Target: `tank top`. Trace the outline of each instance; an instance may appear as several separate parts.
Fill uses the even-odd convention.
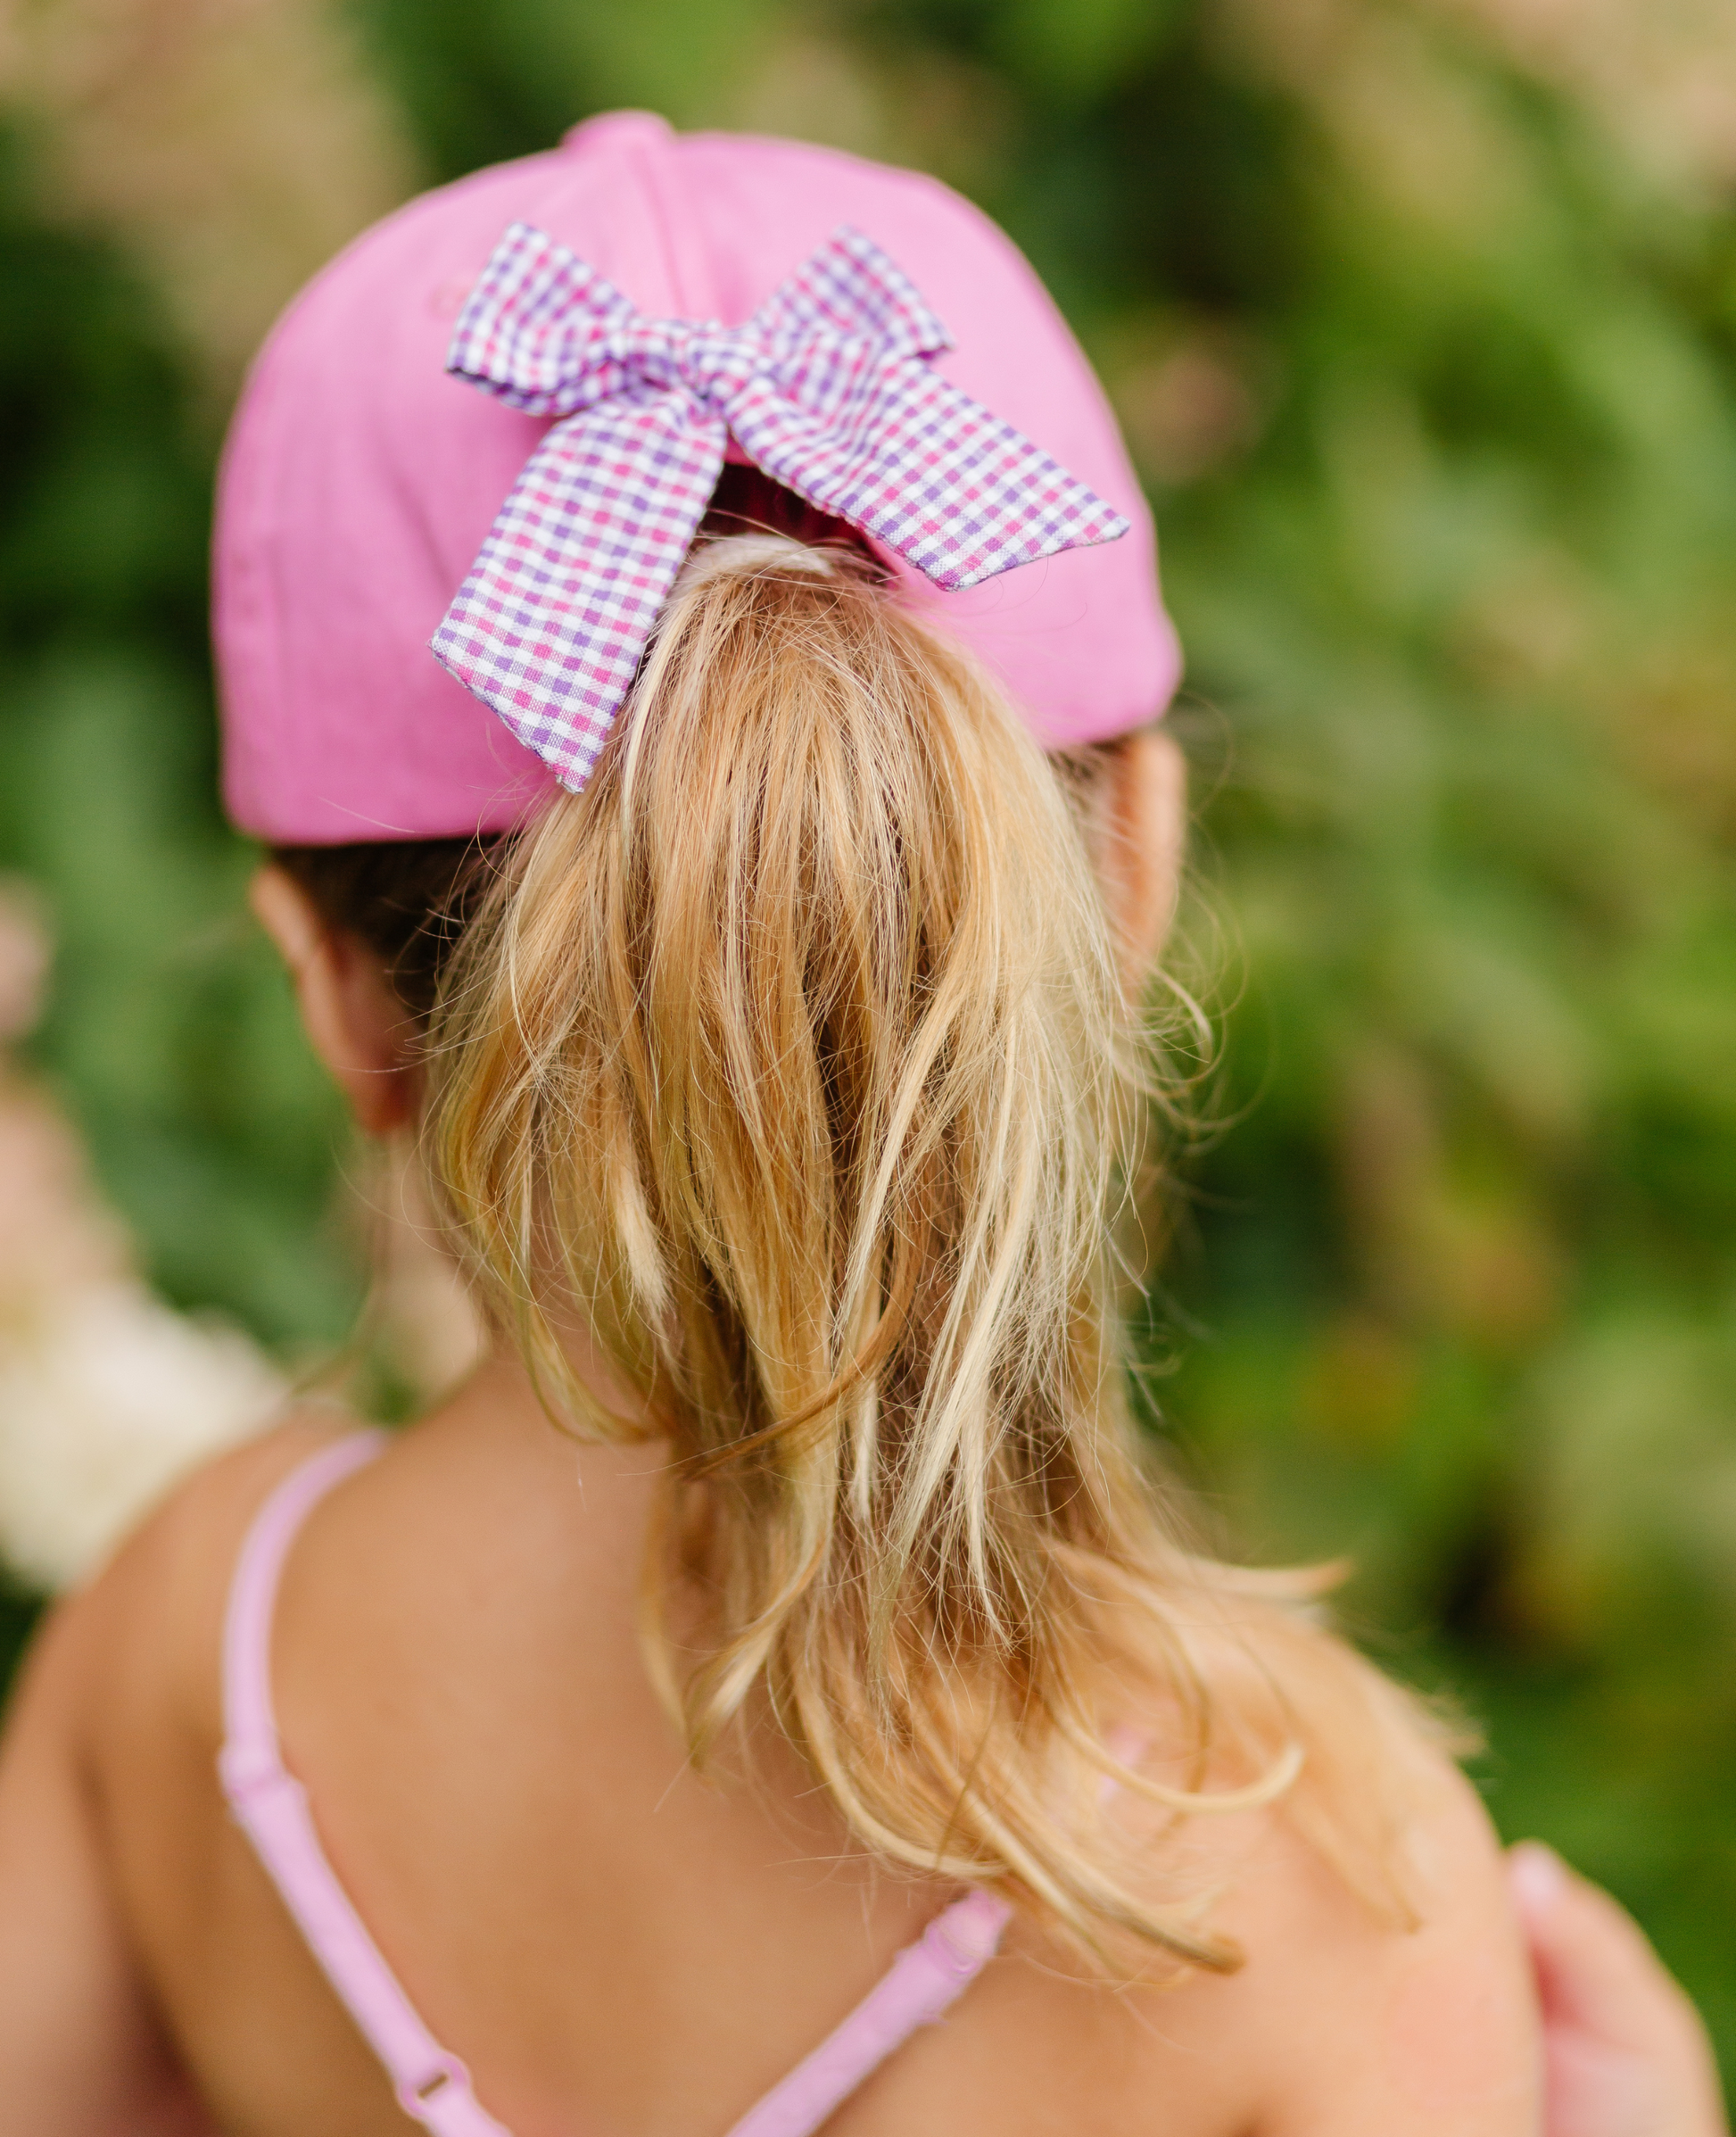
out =
[[[437,2137],[511,2137],[478,2099],[467,2065],[436,2042],[408,1998],[339,1882],[321,1846],[307,1792],[284,1764],[272,1699],[269,1658],[275,1602],[283,1564],[302,1524],[324,1495],[383,1450],[384,1435],[367,1431],[314,1454],[276,1487],[258,1512],[240,1550],[228,1600],[223,1645],[224,1741],[218,1768],[227,1802],[326,1976],[383,2066],[403,2110]],[[922,2025],[935,2021],[962,1993],[996,1951],[1010,1910],[990,1893],[977,1889],[945,1909],[839,2026],[736,2124],[729,2137],[810,2137],[869,2074]]]

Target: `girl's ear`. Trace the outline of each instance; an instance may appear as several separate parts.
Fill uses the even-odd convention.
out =
[[[358,1123],[368,1134],[384,1136],[413,1118],[417,1100],[417,1076],[411,1052],[413,1022],[393,990],[377,957],[353,936],[327,925],[302,886],[281,867],[269,864],[254,874],[248,899],[257,918],[276,944],[292,974],[305,1029],[316,1053],[344,1093]]]
[[[1173,739],[1159,728],[1134,732],[1109,757],[1098,798],[1095,864],[1107,912],[1120,955],[1124,988],[1130,1000],[1139,997],[1161,950],[1177,907],[1186,826],[1186,775],[1185,757]]]

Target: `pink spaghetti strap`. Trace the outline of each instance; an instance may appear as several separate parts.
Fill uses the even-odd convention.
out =
[[[224,1641],[225,1744],[219,1760],[221,1785],[233,1811],[331,1984],[388,2073],[402,2108],[438,2137],[509,2137],[475,2100],[467,2068],[431,2036],[353,1909],[324,1854],[303,1789],[282,1764],[270,1681],[270,1636],[277,1585],[286,1552],[309,1512],[324,1495],[381,1451],[384,1436],[369,1433],[347,1437],[299,1466],[267,1499],[243,1547],[232,1587]]]
[[[346,1896],[320,1845],[305,1791],[283,1765],[271,1689],[270,1645],[276,1597],[283,1563],[303,1521],[325,1494],[382,1451],[384,1437],[372,1432],[355,1435],[323,1450],[293,1471],[268,1497],[242,1546],[231,1589],[224,1637],[223,1686],[226,1738],[218,1766],[226,1798],[316,1959],[389,2075],[401,2108],[437,2137],[510,2137],[476,2100],[467,2067],[431,2035]],[[1003,1901],[979,1889],[946,1909],[835,2031],[735,2125],[729,2137],[811,2137],[850,2092],[920,2026],[938,2019],[994,1956],[1010,1910]]]
[[[883,1979],[831,2035],[735,2125],[729,2137],[810,2137],[852,2091],[918,2028],[937,2020],[970,1984],[996,1951],[1010,1909],[985,1890],[973,1890],[931,1922],[921,1939],[900,1953]]]

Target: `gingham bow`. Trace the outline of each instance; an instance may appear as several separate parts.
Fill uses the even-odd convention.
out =
[[[513,488],[432,642],[438,658],[574,791],[583,785],[715,485],[730,437],[773,479],[911,561],[942,589],[957,589],[1063,549],[1117,539],[1128,523],[1024,436],[953,385],[925,360],[953,344],[904,273],[864,235],[843,228],[740,326],[644,319],[603,276],[544,233],[520,221],[508,228],[461,311],[446,369],[526,413],[556,417]]]

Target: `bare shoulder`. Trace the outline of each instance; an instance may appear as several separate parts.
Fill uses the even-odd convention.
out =
[[[249,1516],[275,1480],[335,1429],[329,1420],[309,1416],[216,1462],[190,1479],[145,1523],[98,1578],[51,1611],[24,1664],[0,1737],[0,2062],[7,2084],[8,2126],[76,2137],[96,2129],[168,2133],[201,2127],[178,2058],[163,2030],[151,1959],[161,1953],[116,1845],[118,1805],[142,1838],[134,1854],[158,1877],[180,1876],[201,1864],[186,1807],[213,1787],[209,1738],[217,1727],[215,1652],[228,1571]]]
[[[223,1611],[237,1553],[252,1519],[272,1487],[301,1461],[351,1429],[331,1409],[311,1408],[293,1412],[274,1429],[216,1457],[192,1473],[141,1523],[93,1581],[55,1606],[39,1642],[37,1666],[61,1680],[75,1721],[83,1718],[97,1734],[152,1710],[167,1721],[213,1712]]]
[[[1177,1994],[1226,2052],[1243,2056],[1253,2128],[1263,2137],[1353,2137],[1400,2129],[1420,2137],[1533,2137],[1539,2125],[1540,2045],[1529,1965],[1509,1893],[1500,1843],[1482,1803],[1425,1712],[1343,1644],[1315,1632],[1286,1658],[1320,1694],[1303,1771],[1285,1798],[1252,1816],[1223,1819],[1221,1835],[1200,1843],[1216,1860],[1220,1897],[1211,1921],[1244,1955],[1240,1970],[1218,1981],[1195,1976]]]

